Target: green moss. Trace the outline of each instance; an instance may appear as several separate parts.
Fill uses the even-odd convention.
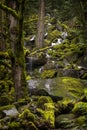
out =
[[[29,109],[25,109],[19,116],[20,119],[25,120],[31,121],[34,122],[35,118],[34,114],[30,112],[30,110]]]
[[[50,45],[50,40],[45,39],[44,42],[46,46]]]
[[[0,60],[4,58],[4,59],[8,58],[7,59],[9,58],[8,52],[0,52]]]
[[[82,79],[87,79],[87,71],[82,77]]]
[[[37,107],[40,108],[44,109],[44,104],[47,103],[52,103],[53,102],[51,98],[48,96],[40,96],[40,98],[39,98],[37,103]]]
[[[38,129],[33,122],[29,121],[30,122],[26,122],[24,125],[26,129],[27,128],[29,130],[38,130]]]
[[[31,78],[32,77],[28,75],[27,77],[26,75],[26,80],[30,80]]]
[[[5,72],[7,71],[9,74],[8,69],[11,69],[11,64],[10,60],[9,60],[4,59],[0,60],[0,66],[1,64],[0,69],[2,71],[2,66],[6,67],[4,68],[6,69],[2,72]]]
[[[24,56],[22,53],[20,57],[16,57],[16,63],[19,64],[23,69],[25,67],[25,63],[24,65],[25,61]]]
[[[8,124],[8,128],[12,130],[19,129],[20,129],[21,125],[20,122],[14,122],[16,121],[12,122]]]
[[[37,110],[42,116],[43,119],[49,123],[50,123],[50,126],[53,127],[54,127],[55,118],[54,111],[55,107],[53,102],[51,98],[47,96],[41,96],[38,101],[37,106],[38,107]]]
[[[7,12],[12,14],[15,18],[19,18],[19,17],[16,11],[11,8],[8,7],[0,2],[0,8]]]
[[[11,103],[14,101],[15,95],[14,87],[11,87],[10,92],[9,90],[8,96],[10,100],[10,104]]]
[[[79,102],[77,103],[76,103],[72,111],[74,114],[79,116],[82,115],[87,115],[87,103],[85,102]]]
[[[83,86],[80,79],[78,79],[70,77],[64,77],[62,80],[62,81],[67,88],[68,88],[69,92],[69,94],[76,98],[80,98],[81,96],[82,94],[83,96]]]
[[[2,106],[0,107],[0,111],[12,109],[11,108],[16,107],[13,105],[5,105],[7,106]]]
[[[59,38],[61,34],[58,30],[55,30],[51,31],[48,35],[48,40],[49,38],[51,42],[52,41],[56,39],[58,36]]]
[[[56,71],[54,70],[44,70],[41,75],[41,78],[51,78],[55,77],[55,75]]]
[[[8,54],[10,58],[12,63],[14,64],[15,60],[15,56],[13,52],[12,53],[12,49],[8,49]]]
[[[66,29],[67,30],[68,30],[68,26],[66,24],[62,23],[58,20],[58,22],[57,22],[60,27],[61,25],[62,30]]]
[[[51,26],[49,26],[48,29],[48,36],[50,32],[55,29],[55,26],[53,25]]]
[[[82,44],[78,44],[80,43],[76,44],[74,43],[70,44],[70,41],[66,39],[66,41],[62,42],[64,43],[51,47],[53,48],[52,51],[49,52],[49,53],[52,57],[53,58],[60,58],[62,60],[66,58],[68,61],[68,62],[72,62],[71,61],[75,63],[75,65],[78,59],[78,57],[82,56],[84,53],[87,47],[85,46],[87,45]]]
[[[16,106],[18,107],[26,105],[30,102],[30,98],[28,97],[26,98],[20,98],[17,102]]]
[[[43,110],[39,108],[37,108],[37,111],[41,114],[45,121],[49,122],[51,127],[54,128],[55,124],[54,125],[55,121],[55,116],[54,112],[55,106],[54,108],[54,103],[44,103],[44,105],[45,109]]]
[[[9,104],[10,103],[10,99],[9,99],[8,95],[4,95],[6,96],[1,96],[0,99],[0,106],[4,106]]]
[[[24,55],[27,56],[31,53],[30,52],[28,48],[27,50],[24,46],[23,48],[24,50]]]
[[[10,102],[11,104],[14,99],[14,93],[13,82],[10,80],[3,79],[5,80],[1,80],[0,83],[0,93],[1,97],[0,100],[0,104],[5,105],[9,104]]]
[[[82,101],[85,101],[86,103],[87,99],[87,88],[84,88],[83,92],[84,90],[84,92],[82,96],[81,97]]]
[[[86,125],[87,117],[85,116],[81,116],[77,118],[76,119],[76,123],[80,126],[84,125],[85,123]]]
[[[67,98],[62,101],[58,101],[56,105],[58,105],[56,107],[56,111],[58,114],[62,113],[60,114],[64,113],[68,113],[73,109],[74,105],[74,104],[73,100],[71,100]]]
[[[74,78],[70,77],[56,77],[58,78],[51,79],[53,83],[51,85],[52,87],[52,93],[57,96],[61,96],[60,97],[62,96],[63,98],[68,97],[70,99],[77,100],[75,99],[79,100],[84,93],[84,85],[81,79]],[[53,87],[52,85],[53,84]]]
[[[23,98],[27,99],[28,95],[28,91],[26,79],[26,73],[24,69],[22,71],[22,80],[21,78],[22,82],[22,85],[23,89],[22,87],[23,94]]]

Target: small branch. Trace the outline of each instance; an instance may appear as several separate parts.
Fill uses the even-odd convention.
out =
[[[32,56],[38,53],[46,51],[48,49],[54,48],[52,47],[54,46],[50,46],[48,47],[42,48],[31,53],[30,52],[30,56]]]
[[[11,16],[13,16],[18,19],[19,19],[19,17],[16,11],[11,8],[8,7],[0,2],[0,8],[5,11],[6,11],[11,14],[13,15]]]

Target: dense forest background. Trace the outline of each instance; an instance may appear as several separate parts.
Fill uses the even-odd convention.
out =
[[[72,128],[74,130],[87,130],[87,109],[86,111],[87,105],[87,57],[87,0],[1,0],[0,3],[0,129],[3,130],[15,129],[22,130],[26,129],[35,130],[40,130],[47,129],[45,130],[61,129],[65,129],[67,130]],[[59,93],[55,96],[44,90],[43,84],[39,84],[42,88],[40,92],[33,89],[33,92],[28,88],[29,80],[37,79],[42,80],[43,78],[45,82],[46,79],[53,79],[57,78],[59,79],[55,81],[59,86],[57,88],[64,85],[69,92],[73,95],[74,99],[73,100],[69,97],[65,98],[59,95]],[[65,117],[58,117],[62,114],[67,114],[68,112],[68,116],[62,115]],[[73,90],[70,88],[74,86]],[[49,89],[49,84],[48,87],[47,89]],[[55,85],[52,86],[55,87]]]

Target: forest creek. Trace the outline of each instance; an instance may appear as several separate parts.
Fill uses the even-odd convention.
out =
[[[0,130],[87,130],[87,1],[85,0],[11,0],[7,1],[5,0],[1,0],[0,5]]]

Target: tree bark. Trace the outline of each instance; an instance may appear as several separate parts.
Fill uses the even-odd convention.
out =
[[[4,11],[0,9],[0,17],[1,15],[0,20],[0,51],[5,51],[5,35],[4,37],[5,34],[5,29],[4,28],[5,24],[4,26],[5,16],[5,12]],[[2,0],[2,3],[4,3],[4,0]]]
[[[27,93],[26,88],[27,90],[26,86],[25,71],[25,60],[23,47],[22,42],[22,38],[23,26],[23,22],[24,6],[25,0],[15,1],[17,0],[10,0],[6,1],[8,6],[4,5],[1,1],[0,4],[0,9],[4,10],[5,12],[7,11],[9,15],[8,17],[10,22],[9,23],[9,32],[8,30],[10,39],[9,42],[10,40],[10,46],[12,66],[12,75],[14,84],[15,92],[15,99],[18,100],[19,98],[23,98],[25,97]]]
[[[40,4],[38,5],[40,5],[39,10],[39,15],[38,22],[37,33],[36,42],[36,46],[39,50],[39,48],[43,48],[44,46],[44,24],[45,10],[45,1],[43,0],[39,0]]]
[[[19,5],[18,12],[20,16],[19,15],[19,20],[14,17],[11,14],[10,17],[10,32],[11,42],[11,46],[13,54],[15,57],[14,56],[14,61],[12,61],[13,63],[12,62],[13,74],[14,86],[15,88],[16,100],[20,98],[23,98],[24,96],[24,91],[27,89],[23,87],[26,87],[26,82],[24,73],[25,69],[25,65],[24,64],[25,60],[24,55],[22,42],[22,38],[23,24],[23,15],[24,11],[23,13],[24,9],[24,0],[22,0],[20,4],[19,2]],[[12,6],[11,8],[15,10],[16,7],[17,9],[17,5],[16,1],[12,0],[14,1],[11,0],[11,6]]]

